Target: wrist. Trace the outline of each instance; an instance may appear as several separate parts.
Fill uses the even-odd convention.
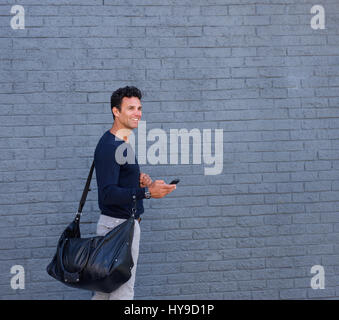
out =
[[[148,188],[148,187],[143,188],[145,189],[145,197],[146,199],[150,199],[151,198],[151,194]]]

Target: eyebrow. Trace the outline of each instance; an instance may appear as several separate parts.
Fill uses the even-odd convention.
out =
[[[128,107],[136,107],[133,105],[128,105]],[[141,107],[142,107],[142,105],[138,106]]]

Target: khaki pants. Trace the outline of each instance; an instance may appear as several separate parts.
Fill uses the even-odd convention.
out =
[[[134,263],[134,266],[131,271],[131,278],[116,290],[110,293],[97,292],[93,295],[92,300],[133,300],[134,296],[134,287],[136,272],[137,263],[139,252],[140,232],[140,228],[139,221],[135,220],[134,234],[133,238],[132,247],[132,255]],[[120,219],[111,217],[104,215],[100,215],[97,225],[97,235],[103,236],[117,226],[125,221],[125,219]]]

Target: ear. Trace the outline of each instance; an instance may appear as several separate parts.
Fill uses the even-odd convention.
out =
[[[115,117],[119,117],[120,113],[119,109],[117,107],[113,107],[112,110],[113,113]]]

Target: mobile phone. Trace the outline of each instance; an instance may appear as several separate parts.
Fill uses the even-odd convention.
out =
[[[178,184],[180,181],[180,179],[175,179],[171,181],[170,184]]]

